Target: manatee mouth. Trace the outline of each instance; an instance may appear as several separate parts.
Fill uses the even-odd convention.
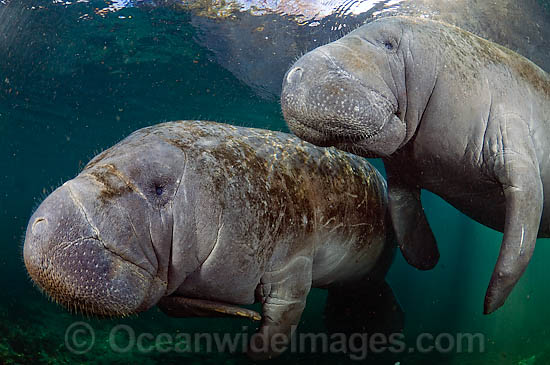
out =
[[[398,122],[404,129],[404,122],[397,117],[397,106],[383,95],[362,85],[355,85],[355,92],[337,93],[330,96],[315,96],[316,91],[309,92],[305,98],[289,93],[283,93],[281,103],[284,117],[290,129],[299,137],[318,146],[334,146],[343,150],[368,157],[386,154],[382,151],[377,151],[376,145],[378,139],[384,135],[387,127]],[[374,151],[369,151],[372,144]],[[318,99],[324,100],[320,103]]]
[[[126,260],[106,249],[98,239],[93,237],[83,237],[73,241],[58,243],[48,254],[25,255],[25,264],[29,274],[38,287],[54,301],[72,311],[104,317],[125,316],[148,308],[141,308],[151,288],[158,279],[142,268]]]
[[[375,130],[356,127],[357,121],[351,125],[347,125],[342,121],[340,117],[331,118],[326,116],[322,118],[306,118],[302,119],[294,117],[290,112],[284,117],[287,123],[295,134],[318,146],[331,146],[351,144],[371,139],[375,137],[381,133],[386,125],[396,114],[393,113],[388,115],[380,126]],[[335,126],[326,127],[323,123],[322,119],[331,124],[340,119],[339,122],[343,122],[336,128]]]

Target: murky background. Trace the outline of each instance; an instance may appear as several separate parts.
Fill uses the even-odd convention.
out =
[[[478,1],[474,0],[342,1],[241,0],[236,2],[207,0],[153,1],[0,1],[0,289],[0,363],[176,363],[251,363],[244,355],[202,351],[140,351],[134,345],[129,352],[113,350],[111,332],[119,324],[129,325],[135,333],[168,334],[207,332],[253,333],[255,324],[239,320],[203,319],[171,319],[154,309],[133,318],[118,320],[99,320],[71,314],[46,299],[29,281],[21,256],[23,236],[31,212],[51,190],[74,175],[92,157],[138,128],[164,121],[183,119],[202,119],[286,131],[277,98],[282,76],[293,60],[314,47],[337,38],[374,17],[396,14],[408,14],[445,20],[493,40],[527,56],[548,71],[550,67],[550,4],[535,0]],[[423,354],[408,351],[390,356],[367,354],[371,363],[436,364],[550,364],[550,310],[550,288],[547,262],[550,258],[548,240],[539,240],[532,262],[504,307],[488,317],[481,314],[484,295],[499,249],[502,235],[467,218],[434,195],[423,192],[423,199],[429,220],[440,246],[441,261],[433,271],[419,272],[406,264],[399,253],[387,278],[406,313],[406,338],[412,347],[419,334],[483,333],[484,352],[435,351]],[[66,329],[77,320],[89,324],[96,334],[92,348],[82,355],[68,350]],[[303,332],[323,332],[322,314],[325,294],[321,289],[312,291],[299,330]],[[287,354],[274,362],[343,364],[353,362],[347,355]],[[124,330],[113,338],[121,350],[131,339]],[[442,336],[442,349],[447,349],[448,335]]]

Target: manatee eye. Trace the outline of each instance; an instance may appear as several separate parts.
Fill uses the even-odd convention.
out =
[[[393,42],[388,41],[384,41],[383,44],[385,48],[389,50],[393,50],[394,46],[392,43]]]
[[[157,195],[158,196],[162,195],[164,190],[162,186],[156,186],[155,191]]]

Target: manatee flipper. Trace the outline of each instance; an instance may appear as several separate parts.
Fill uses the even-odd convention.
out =
[[[402,182],[398,177],[397,173],[392,173],[391,164],[385,164],[388,176],[388,197],[390,213],[398,244],[405,259],[409,264],[421,270],[428,270],[433,268],[437,263],[439,259],[439,253],[436,241],[425,215],[420,198],[420,188],[410,186]]]
[[[176,317],[180,318],[185,317],[235,317],[248,318],[257,321],[261,320],[260,314],[252,310],[225,303],[199,299],[182,297],[180,296],[167,296],[162,298],[157,305],[161,310],[165,314],[172,317]]]
[[[535,246],[541,219],[543,207],[543,187],[535,152],[531,144],[527,147],[523,145],[519,148],[511,148],[505,145],[506,150],[493,158],[495,175],[502,187],[506,201],[506,211],[501,249],[487,291],[484,304],[484,314],[492,313],[502,305],[525,270],[532,256]],[[525,123],[512,123],[508,122],[504,125],[528,125]],[[527,139],[517,138],[518,130],[514,135],[514,139],[521,140],[531,140]],[[514,143],[514,141],[505,140],[504,142]],[[523,131],[527,136],[529,132]],[[517,152],[519,149],[522,153]]]
[[[344,333],[349,335],[355,333],[382,333],[388,335],[395,333],[402,332],[404,325],[404,313],[391,288],[386,281],[382,281],[377,284],[373,283],[363,286],[354,285],[330,288],[328,294],[324,315],[325,315],[325,324],[329,332],[334,333]]]
[[[276,271],[265,272],[257,289],[257,295],[262,303],[262,324],[251,340],[248,351],[248,355],[255,360],[269,359],[277,356],[285,350],[295,328],[298,324],[306,304],[306,299],[311,287],[312,275],[312,260],[308,257],[300,256],[293,259],[283,268]]]

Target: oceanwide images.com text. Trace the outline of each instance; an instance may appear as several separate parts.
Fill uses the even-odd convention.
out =
[[[248,333],[248,327],[242,327],[242,332],[172,333],[159,333],[137,332],[130,326],[124,324],[114,325],[108,334],[108,346],[113,352],[120,353],[135,352],[142,353],[166,353],[170,352],[183,353],[215,353],[246,353],[249,349],[255,352],[278,352],[347,354],[352,360],[364,360],[369,354],[392,353],[429,353],[433,352],[444,353],[481,353],[485,351],[485,336],[481,333],[422,333],[416,336],[415,341],[408,341],[403,333],[384,334],[380,333],[354,333],[350,334],[336,333],[307,333],[294,331],[290,339],[283,334],[276,334],[268,341],[262,333]],[[89,323],[80,321],[70,324],[65,333],[65,347],[74,354],[85,354],[94,348],[96,337],[95,331]]]

